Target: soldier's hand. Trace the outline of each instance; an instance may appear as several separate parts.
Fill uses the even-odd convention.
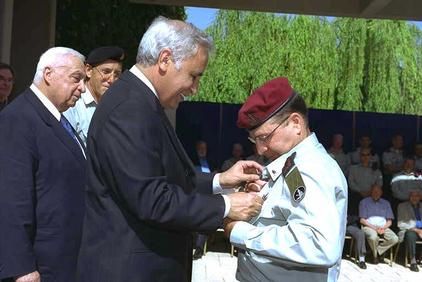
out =
[[[231,168],[226,171],[221,173],[219,177],[220,185],[224,188],[230,188],[235,187],[247,182],[252,182],[258,180],[260,174],[262,170],[262,166],[254,161],[238,161],[238,162],[231,167]]]
[[[226,218],[223,223],[224,227],[224,233],[227,238],[230,238],[230,235],[232,230],[237,222],[238,221],[234,221],[228,218]]]
[[[246,221],[250,220],[254,216],[258,215],[262,208],[263,200],[258,194],[254,193],[249,193],[239,192],[228,195],[231,205],[228,217],[233,220],[237,221],[241,220],[242,221]]]

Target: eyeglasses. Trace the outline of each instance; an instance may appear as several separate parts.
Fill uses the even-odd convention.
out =
[[[248,139],[248,140],[254,144],[258,144],[259,143],[264,144],[269,141],[272,136],[280,126],[286,122],[290,116],[289,114],[288,116],[281,121],[269,134],[260,135],[253,138],[249,136]]]
[[[122,72],[108,68],[100,69],[96,67],[93,68],[100,74],[102,78],[107,79],[109,79],[112,75],[114,79],[120,78],[118,77],[122,74],[120,73]]]
[[[369,156],[372,154],[368,153],[361,153],[360,156]]]

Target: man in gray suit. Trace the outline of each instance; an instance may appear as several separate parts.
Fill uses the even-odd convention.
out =
[[[412,191],[409,195],[409,201],[404,202],[398,205],[398,227],[400,228],[399,237],[401,240],[404,237],[405,246],[411,259],[410,270],[415,272],[419,271],[416,261],[415,252],[416,254],[416,241],[422,240],[422,206],[420,203],[421,194],[417,191]]]

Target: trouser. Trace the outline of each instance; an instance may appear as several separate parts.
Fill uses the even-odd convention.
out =
[[[407,249],[409,257],[412,259],[413,258],[415,258],[416,252],[416,242],[419,238],[418,234],[416,232],[409,230],[407,230],[405,234],[404,240],[406,249]]]
[[[204,250],[204,246],[206,241],[207,241],[208,237],[208,235],[200,234],[202,233],[197,233],[196,239],[195,242],[195,249],[199,249]]]
[[[365,256],[366,252],[365,235],[365,234],[361,229],[356,226],[352,225],[350,225],[346,227],[346,234],[350,234],[353,237],[355,245],[355,251],[358,256]]]
[[[390,229],[388,228],[386,229],[384,234],[383,235],[378,235],[378,234],[374,229],[364,226],[362,228],[366,236],[369,245],[372,251],[373,255],[373,257],[379,257],[377,256],[383,254],[398,242],[398,238],[396,234]],[[381,243],[379,243],[380,236],[385,240]]]

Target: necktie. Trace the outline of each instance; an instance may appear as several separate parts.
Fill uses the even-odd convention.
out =
[[[65,128],[68,133],[72,138],[74,141],[78,143],[77,139],[76,138],[75,134],[71,125],[67,119],[66,120],[65,116],[61,115],[60,123],[61,123],[64,128]]]

